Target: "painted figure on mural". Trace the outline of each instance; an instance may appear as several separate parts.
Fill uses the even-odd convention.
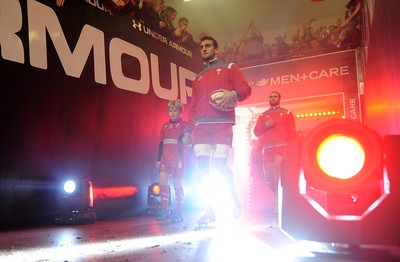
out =
[[[215,211],[210,199],[217,191],[212,189],[213,184],[209,181],[215,178],[212,171],[214,169],[219,174],[228,190],[232,208],[232,213],[234,217],[239,217],[241,212],[241,206],[236,192],[233,173],[228,161],[232,144],[233,134],[233,129],[232,127],[235,123],[235,109],[236,101],[241,101],[247,98],[251,93],[251,89],[237,65],[232,63],[224,62],[218,59],[218,43],[213,37],[205,36],[200,39],[200,48],[205,67],[196,77],[193,82],[193,90],[187,130],[184,139],[190,140],[193,132],[193,143],[194,153],[197,160],[199,173],[203,183],[207,188],[207,193],[201,196],[206,203],[206,210],[204,214],[198,221],[199,225],[204,224],[215,220]]]
[[[184,198],[183,181],[185,162],[185,146],[182,140],[184,131],[187,127],[187,123],[181,119],[184,107],[181,101],[177,100],[173,100],[168,103],[168,111],[170,120],[163,124],[160,133],[160,141],[159,146],[158,159],[156,163],[156,167],[159,171],[159,182],[162,208],[158,217],[156,219],[160,221],[169,219],[173,222],[179,222],[183,221],[182,211]],[[169,209],[169,204],[170,194],[168,182],[170,176],[172,177],[174,190],[175,190],[175,209],[171,212]]]
[[[273,193],[277,196],[278,187],[281,176],[282,163],[285,157],[287,144],[289,140],[296,140],[296,130],[294,116],[290,110],[280,107],[281,96],[279,92],[274,91],[269,94],[269,100],[270,108],[259,116],[254,129],[254,134],[259,138],[259,146],[262,150],[263,158],[263,162],[264,178]]]

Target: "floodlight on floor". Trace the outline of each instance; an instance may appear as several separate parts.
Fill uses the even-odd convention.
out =
[[[160,186],[158,182],[156,182],[151,184],[148,188],[147,199],[147,203],[149,207],[145,210],[146,214],[151,215],[157,215],[159,212],[161,208],[162,203],[161,200],[161,190]],[[170,186],[168,186],[169,196],[169,203],[170,205],[172,201],[171,192]]]
[[[59,191],[57,195],[57,211],[53,219],[55,223],[65,224],[88,223],[94,223],[96,220],[96,213],[92,210],[94,206],[93,190],[93,186],[91,181],[87,179],[67,179],[61,183]]]

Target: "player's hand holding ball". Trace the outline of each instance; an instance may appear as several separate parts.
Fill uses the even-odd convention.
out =
[[[237,103],[236,98],[236,94],[232,89],[231,91],[224,89],[219,89],[212,92],[209,98],[209,103],[215,108],[222,111],[231,111],[235,109]]]

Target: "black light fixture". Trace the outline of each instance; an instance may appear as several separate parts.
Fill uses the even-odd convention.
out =
[[[93,189],[92,182],[87,179],[66,179],[60,186],[59,192],[57,195],[57,211],[53,219],[54,223],[63,224],[81,224],[94,223],[96,220],[96,213],[92,209],[94,205],[93,194]]]
[[[161,193],[160,186],[158,182],[156,182],[151,184],[148,188],[147,199],[147,203],[149,207],[146,210],[146,214],[151,215],[157,215],[161,209]],[[169,186],[168,185],[169,195],[169,204],[171,204],[171,198],[172,200],[171,194],[171,190]]]
[[[283,230],[296,239],[335,243],[374,244],[400,244],[400,229],[395,226],[400,218],[400,214],[397,210],[400,197],[399,168],[400,164],[393,159],[400,154],[400,136],[392,136],[382,139],[375,131],[355,121],[342,119],[338,119],[324,122],[309,133],[301,144],[294,143],[289,145],[287,159],[282,180],[282,191],[280,225]]]

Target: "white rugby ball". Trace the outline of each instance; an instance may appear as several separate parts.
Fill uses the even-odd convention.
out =
[[[220,107],[217,101],[224,93],[222,92],[224,91],[216,90],[212,92],[209,99],[209,103],[215,108],[221,111],[230,111],[234,110],[237,104],[237,102],[235,101],[233,101],[224,107]]]

